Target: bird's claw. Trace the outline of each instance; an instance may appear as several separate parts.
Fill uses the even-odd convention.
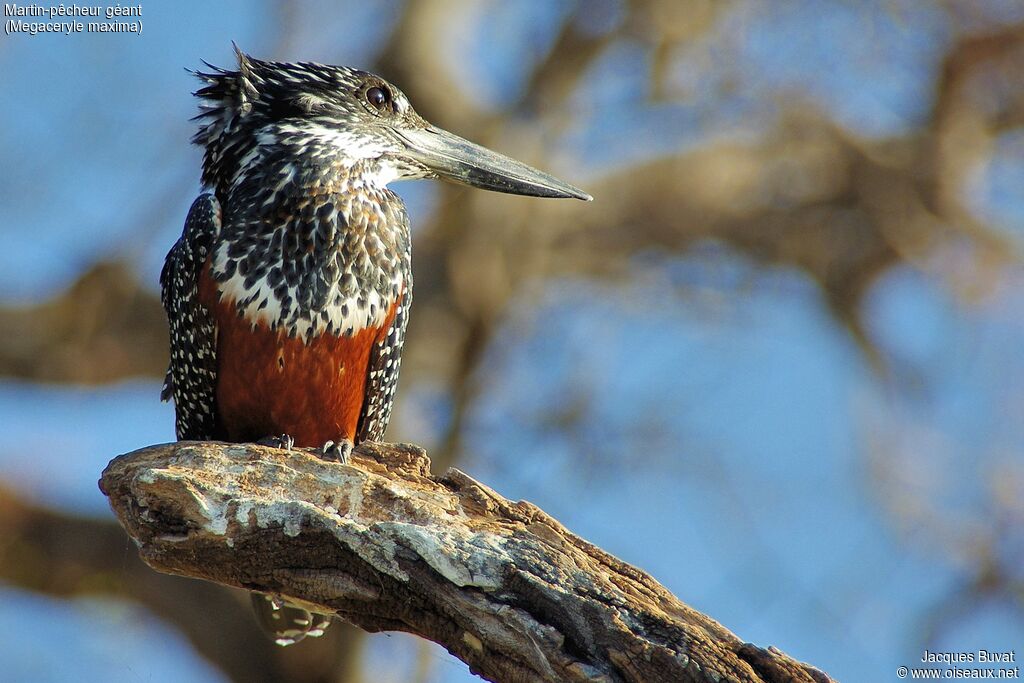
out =
[[[335,461],[341,464],[348,464],[350,455],[354,447],[352,440],[344,439],[338,442],[331,440],[326,441],[319,450],[320,458],[326,461]]]
[[[280,434],[282,435],[265,437],[255,442],[259,445],[282,449],[287,451],[291,451],[294,445],[294,438],[287,434]]]
[[[260,593],[251,593],[252,602],[257,618],[267,632],[273,635],[276,643],[283,646],[294,644],[308,637],[320,637],[331,622],[331,616],[310,612],[279,597]]]

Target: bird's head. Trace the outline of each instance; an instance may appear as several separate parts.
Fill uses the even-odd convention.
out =
[[[203,182],[220,189],[231,185],[264,148],[284,143],[310,154],[330,154],[331,162],[372,168],[368,181],[382,186],[393,180],[438,177],[489,190],[544,197],[591,199],[590,195],[550,175],[433,126],[416,113],[401,90],[376,75],[350,68],[309,63],[285,63],[256,60],[236,48],[239,70],[233,71],[211,66],[212,73],[195,73],[206,85],[194,94],[205,100],[197,117],[202,123],[193,141],[205,148]]]

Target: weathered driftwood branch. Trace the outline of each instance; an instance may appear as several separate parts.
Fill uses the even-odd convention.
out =
[[[351,466],[325,462],[308,453],[237,444],[183,442],[147,448],[114,459],[99,481],[120,521],[139,546],[144,560],[157,570],[283,595],[335,614],[369,631],[402,630],[436,641],[484,677],[496,681],[829,681],[825,674],[778,651],[745,643],[712,619],[684,605],[648,575],[579,538],[531,503],[509,501],[455,469],[434,478],[424,451],[405,445],[365,444],[356,450]]]

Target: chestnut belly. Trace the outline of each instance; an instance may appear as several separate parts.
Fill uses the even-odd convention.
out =
[[[382,328],[366,328],[350,336],[322,335],[307,342],[270,329],[262,322],[254,327],[229,306],[223,306],[218,319],[218,361],[216,397],[220,424],[226,439],[232,441],[253,441],[264,437],[287,434],[293,437],[297,446],[318,447],[328,440],[355,439],[365,396],[370,353],[381,335]]]

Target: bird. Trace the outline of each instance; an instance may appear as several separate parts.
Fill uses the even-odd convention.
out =
[[[431,125],[414,110],[405,94],[391,83],[367,71],[311,62],[264,61],[250,56],[233,44],[238,68],[229,70],[203,62],[209,70],[191,72],[200,80],[198,128],[191,141],[203,149],[200,194],[189,209],[182,233],[168,253],[160,276],[162,304],[168,317],[170,359],[160,398],[174,401],[176,439],[261,443],[290,449],[294,446],[312,448],[325,460],[347,462],[352,448],[364,441],[381,441],[391,416],[413,291],[409,218],[402,200],[387,186],[402,179],[439,178],[486,190],[539,197],[591,200],[591,195],[548,174]],[[282,646],[322,634],[330,620],[277,595],[252,593],[259,622]]]

